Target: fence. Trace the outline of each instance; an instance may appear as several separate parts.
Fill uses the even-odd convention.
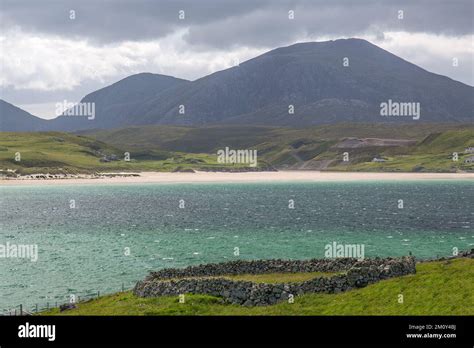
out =
[[[86,294],[76,297],[78,298],[73,302],[68,301],[64,302],[60,302],[56,301],[43,303],[42,305],[38,304],[38,303],[32,307],[28,308],[22,304],[20,304],[12,308],[8,309],[3,309],[0,314],[0,316],[24,316],[33,315],[39,313],[43,311],[47,311],[56,308],[58,308],[62,305],[72,303],[76,304],[81,302],[83,303],[95,298],[100,298],[100,291],[95,292]],[[126,288],[124,283],[122,283],[121,292],[127,291],[133,289],[134,283],[132,287]]]

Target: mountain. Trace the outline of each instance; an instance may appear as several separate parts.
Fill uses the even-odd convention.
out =
[[[39,131],[48,129],[48,121],[42,119],[34,116],[27,112],[1,99],[0,100],[0,131]]]
[[[63,115],[46,123],[49,130],[69,131],[118,128],[137,125],[184,125],[197,126],[215,124],[236,124],[301,127],[344,122],[379,123],[472,123],[474,119],[474,88],[446,77],[429,72],[361,39],[343,39],[334,41],[301,43],[275,49],[232,68],[217,72],[194,81],[189,81],[167,76],[148,73],[133,75],[84,97],[82,103],[95,102],[95,119]],[[420,108],[420,117],[415,122],[416,114],[409,117],[381,117],[381,103],[411,103]],[[35,122],[24,119],[24,129],[44,129]],[[294,108],[293,115],[288,112],[290,107]]]
[[[380,104],[389,101],[420,103],[421,113],[420,122],[472,122],[474,106],[474,88],[443,76],[431,73],[392,54],[364,40],[354,39],[311,43],[303,43],[276,49],[229,69],[209,75],[184,86],[171,89],[148,101],[135,113],[136,119],[139,123],[199,125],[213,123],[236,123],[270,125],[303,126],[317,124],[343,122],[401,122],[401,117],[380,117]],[[185,105],[185,115],[178,115],[178,105]],[[294,115],[288,113],[289,105],[294,105]],[[344,57],[348,58],[349,66],[343,66]],[[412,118],[404,117],[402,121],[406,122]]]
[[[52,121],[51,129],[71,131],[80,129],[99,128],[112,128],[120,126],[125,126],[136,122],[133,116],[135,110],[148,99],[157,97],[161,93],[166,90],[181,85],[186,85],[189,81],[159,74],[143,73],[130,76],[102,89],[96,91],[85,96],[79,103],[94,103],[95,113],[94,117],[76,116],[68,116],[64,113]],[[75,112],[72,114],[79,114],[81,113]],[[77,106],[73,109],[77,110]]]
[[[55,119],[47,121],[36,117],[10,104],[3,102],[0,114],[0,131],[35,131],[50,130],[73,131],[83,129],[106,128],[113,128],[134,123],[133,114],[136,109],[147,100],[154,98],[167,89],[188,83],[189,81],[159,74],[141,73],[123,79],[111,85],[93,92],[85,96],[80,103],[94,104],[94,117],[80,116],[79,107],[73,107],[71,116],[64,113]]]

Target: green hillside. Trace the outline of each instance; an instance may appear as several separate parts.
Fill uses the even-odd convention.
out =
[[[162,171],[185,170],[186,168],[205,169],[222,167],[217,161],[215,155],[193,153],[189,154],[155,149],[144,150],[138,149],[128,150],[125,146],[121,149],[98,140],[83,136],[57,132],[27,133],[9,133],[1,132],[0,137],[0,170],[14,170],[19,174],[47,173],[52,174],[74,174],[104,172]],[[130,152],[130,161],[125,161],[124,152]],[[103,162],[104,157],[111,160],[108,162]],[[19,161],[16,161],[17,155],[19,154]]]
[[[465,148],[474,146],[474,126],[458,125],[363,125],[339,124],[301,129],[253,126],[217,126],[197,128],[176,126],[154,126],[132,127],[122,129],[84,132],[80,135],[56,132],[30,133],[0,133],[0,170],[12,169],[21,174],[38,173],[86,173],[120,171],[146,171],[201,170],[251,170],[247,164],[217,164],[217,151],[226,147],[237,150],[243,149],[258,150],[258,168],[276,168],[280,170],[296,170],[441,172],[474,171],[474,163],[465,163],[465,159],[474,155],[465,153]],[[125,152],[130,153],[130,161],[124,161]],[[14,161],[17,151],[21,156],[21,161]],[[453,161],[453,152],[458,152],[458,161]],[[347,162],[343,160],[345,152],[349,157]],[[374,158],[381,159],[385,162],[373,162]],[[112,160],[103,162],[104,157]]]
[[[461,130],[466,129],[466,125],[454,124],[420,124],[416,125],[410,124],[397,125],[381,124],[361,124],[341,123],[334,125],[324,125],[315,127],[299,128],[270,127],[258,126],[240,126],[224,125],[201,127],[169,126],[161,125],[135,126],[119,129],[106,130],[82,131],[83,134],[117,146],[148,148],[160,148],[172,151],[207,153],[215,152],[216,149],[226,146],[237,148],[245,148],[267,143],[275,143],[288,144],[298,140],[316,141],[321,140],[335,140],[347,137],[360,137],[407,139],[421,140],[430,134],[450,130]],[[467,126],[474,131],[474,125]]]
[[[337,124],[300,129],[252,126],[217,126],[196,128],[169,126],[130,127],[125,129],[90,132],[89,136],[123,148],[162,149],[169,151],[193,152],[215,154],[217,150],[227,146],[236,149],[257,149],[260,160],[269,163],[279,169],[297,169],[343,171],[405,171],[446,172],[474,170],[473,164],[467,164],[463,162],[469,155],[464,153],[465,147],[474,146],[474,126],[442,124],[401,125]],[[370,145],[359,147],[344,147],[345,140],[354,138],[363,141],[368,139],[395,140],[401,143],[393,145],[375,146]],[[452,160],[453,151],[460,155],[458,161]],[[349,161],[343,161],[343,155],[346,151],[349,155]],[[378,163],[371,161],[376,157],[387,161]]]
[[[381,281],[363,288],[337,294],[308,294],[296,297],[293,304],[284,302],[269,306],[252,307],[224,304],[220,298],[201,295],[186,295],[184,303],[179,303],[178,297],[140,298],[135,296],[130,291],[105,296],[78,304],[78,308],[59,313],[58,308],[41,314],[48,315],[474,315],[474,259],[463,258],[447,261],[436,261],[417,264],[417,273],[415,274]],[[298,279],[295,275],[290,275],[291,279],[286,279],[289,275],[274,274],[272,278],[265,274],[265,282],[283,282]],[[403,303],[398,302],[399,294],[403,295]],[[302,276],[299,280],[306,279]]]
[[[389,147],[384,149],[376,148],[367,148],[363,151],[357,152],[353,158],[353,162],[346,165],[340,161],[336,162],[334,166],[329,167],[330,170],[367,171],[413,171],[428,172],[463,171],[474,170],[474,165],[463,162],[467,158],[474,155],[464,153],[466,148],[474,146],[474,127],[461,130],[452,130],[436,133],[432,133],[416,143],[416,145],[399,148],[400,147]],[[379,163],[369,162],[375,157],[385,159],[387,162]],[[453,157],[454,152],[458,153],[458,160],[454,162]]]

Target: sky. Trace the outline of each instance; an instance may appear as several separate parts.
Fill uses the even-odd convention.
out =
[[[300,42],[319,41],[356,37],[365,39],[429,71],[440,74],[473,86],[474,82],[474,0],[289,0],[88,0],[0,0],[0,98],[14,104],[39,117],[54,118],[57,103],[80,101],[85,95],[135,73],[148,72],[163,74],[193,80],[227,68],[275,48]]]

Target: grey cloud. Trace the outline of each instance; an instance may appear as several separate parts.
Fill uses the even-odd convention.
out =
[[[469,34],[473,32],[472,15],[472,5],[470,1],[447,2],[437,1],[399,1],[395,2],[362,0],[357,2],[339,1],[295,1],[293,6],[280,3],[239,17],[232,17],[210,22],[197,26],[191,26],[188,34],[185,38],[189,44],[223,48],[229,47],[233,45],[262,46],[270,47],[289,42],[304,35],[311,36],[353,37],[362,34],[373,34],[379,37],[383,35],[383,31],[399,31],[432,33],[453,36]],[[295,20],[288,20],[288,9],[295,10]],[[398,10],[403,10],[403,20],[398,19]]]
[[[118,0],[114,1],[70,0],[61,1],[57,0],[3,0],[0,13],[3,29],[14,26],[20,26],[23,30],[72,37],[84,37],[100,43],[109,43],[127,40],[146,40],[157,39],[184,27],[190,29],[186,38],[188,45],[212,48],[223,48],[238,45],[268,47],[287,42],[303,34],[323,36],[327,35],[354,36],[366,31],[400,30],[411,32],[439,33],[456,36],[473,33],[472,11],[473,5],[471,0],[446,1],[440,0],[403,0],[399,1],[383,0],[341,0],[337,1],[307,0],[274,1],[264,0],[163,0],[159,1],[145,0]],[[287,14],[290,9],[297,11],[295,21],[288,21]],[[178,18],[179,9],[185,9],[186,19],[182,22]],[[396,18],[398,10],[403,10],[405,18],[401,21]],[[69,19],[69,13],[71,9],[76,11],[76,20]]]
[[[28,0],[2,0],[2,6],[0,10],[0,19],[4,30],[14,26],[20,26],[23,30],[71,37],[79,37],[102,43],[109,43],[130,40],[145,40],[158,39],[180,28],[191,26],[197,26],[203,23],[230,16],[237,16],[256,9],[262,6],[236,0],[222,1],[193,1],[171,0],[158,1],[148,0],[119,0],[113,1],[75,0],[46,0],[42,1]],[[179,20],[178,14],[181,9],[185,11],[186,20]],[[70,10],[75,10],[76,19],[70,20]]]

